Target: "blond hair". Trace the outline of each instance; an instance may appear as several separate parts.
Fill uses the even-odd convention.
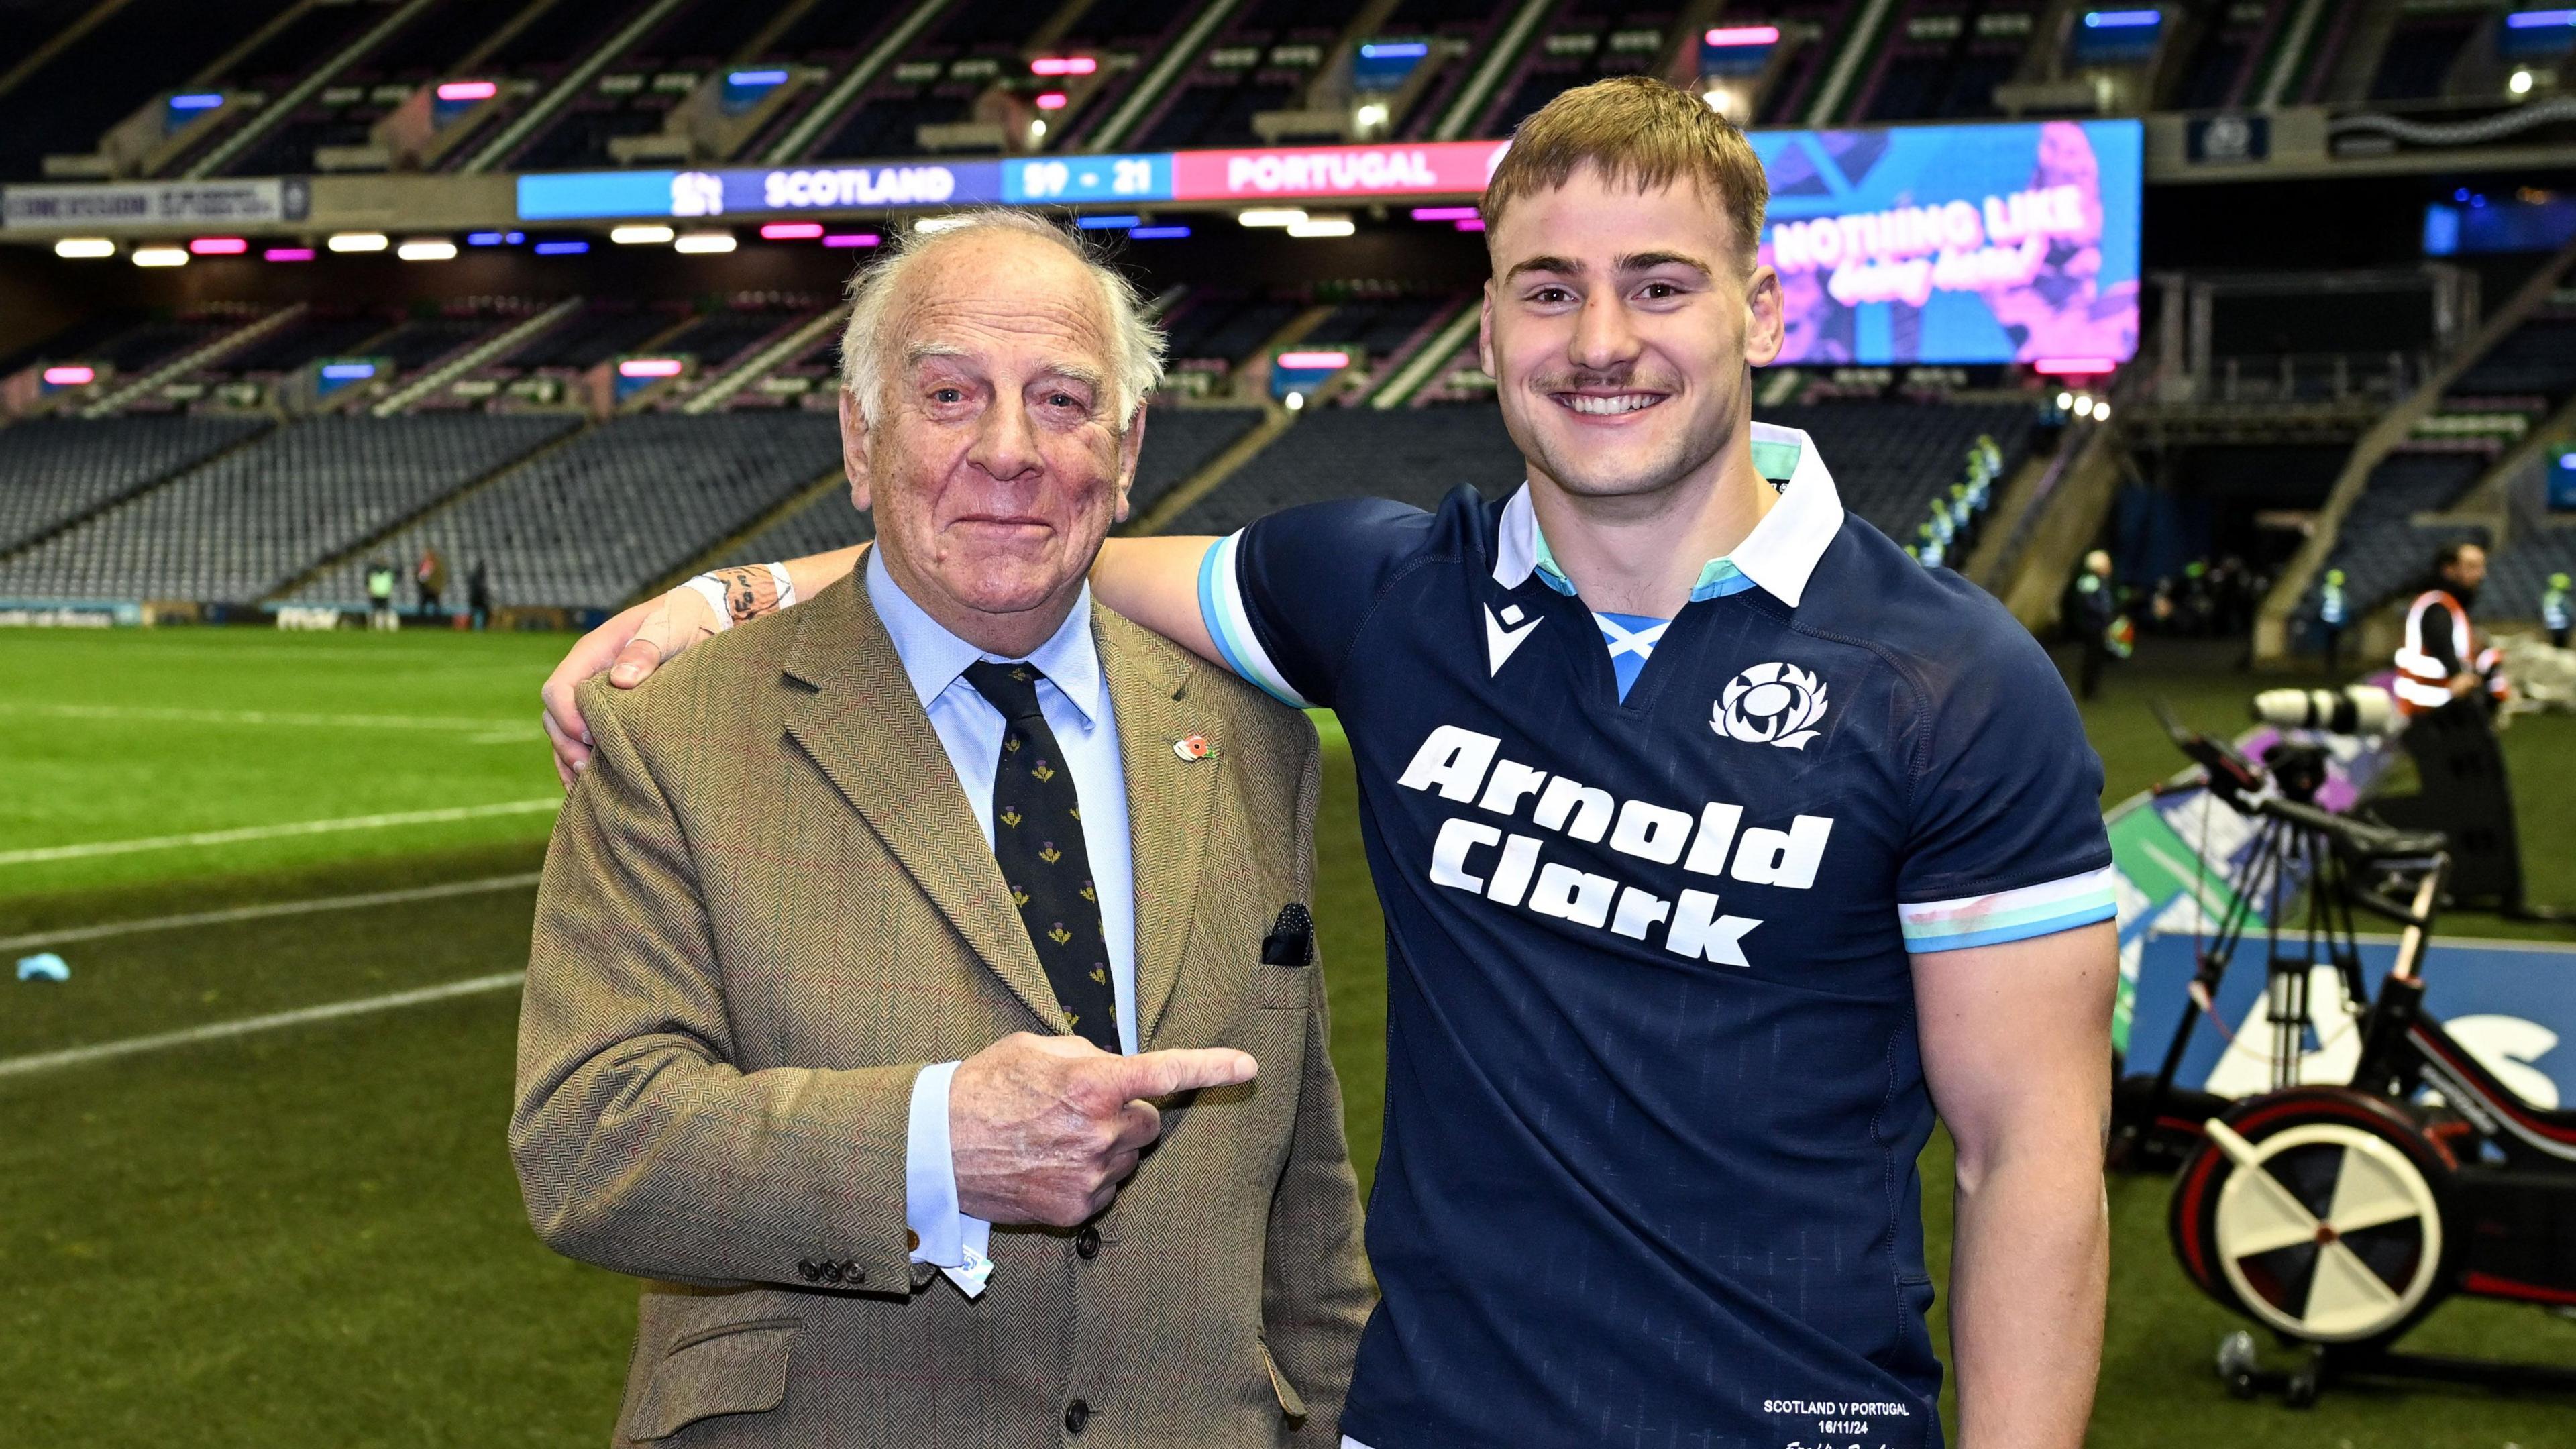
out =
[[[1641,193],[1687,178],[1720,203],[1729,221],[1740,266],[1748,275],[1755,265],[1769,192],[1767,178],[1742,130],[1694,94],[1650,77],[1632,75],[1606,79],[1565,91],[1519,123],[1484,192],[1480,206],[1488,228],[1498,226],[1509,205],[1520,197],[1561,187],[1582,167],[1593,166],[1607,185],[1626,185]]]
[[[1098,289],[1108,336],[1111,410],[1121,433],[1133,424],[1135,413],[1163,377],[1163,336],[1146,315],[1146,302],[1130,281],[1064,228],[1026,211],[983,208],[948,218],[935,230],[914,229],[900,236],[884,258],[853,275],[849,285],[850,313],[842,334],[842,386],[857,400],[862,417],[873,427],[900,348],[891,348],[885,334],[891,302],[903,274],[940,246],[978,233],[1011,232],[1042,238],[1058,245],[1081,264]]]

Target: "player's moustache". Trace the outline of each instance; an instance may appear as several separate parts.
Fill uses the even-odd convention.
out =
[[[1536,376],[1531,383],[1533,390],[1543,395],[1587,390],[1600,391],[1629,390],[1667,394],[1678,393],[1681,389],[1679,379],[1647,371],[1624,369],[1608,371],[1570,369]]]

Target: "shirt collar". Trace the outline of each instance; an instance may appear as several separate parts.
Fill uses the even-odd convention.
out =
[[[1017,662],[981,650],[950,632],[916,603],[892,578],[877,547],[867,550],[865,581],[869,599],[885,626],[911,686],[925,710],[975,661]],[[1104,704],[1104,682],[1091,626],[1091,598],[1086,582],[1068,615],[1053,635],[1027,657],[1092,726],[1098,723]]]
[[[1832,479],[1806,434],[1800,430],[1756,422],[1751,424],[1751,447],[1757,471],[1780,487],[1780,499],[1731,554],[1706,562],[1689,597],[1696,603],[1759,586],[1794,609],[1820,559],[1842,526],[1844,511]],[[1493,577],[1503,588],[1517,588],[1535,572],[1552,590],[1572,597],[1576,590],[1557,564],[1537,522],[1526,482],[1507,503],[1500,520]]]

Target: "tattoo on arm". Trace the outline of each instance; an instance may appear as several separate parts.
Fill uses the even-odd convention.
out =
[[[728,616],[733,623],[747,622],[774,611],[778,601],[778,589],[775,581],[767,567],[724,567],[711,571],[709,576],[718,582],[724,594]]]

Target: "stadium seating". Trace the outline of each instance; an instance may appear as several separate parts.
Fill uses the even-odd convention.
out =
[[[612,419],[516,468],[366,550],[365,555],[407,561],[434,545],[454,569],[486,563],[496,603],[555,607],[611,607],[688,563],[839,465],[837,422],[828,413],[790,412],[689,415],[650,413]],[[352,556],[293,591],[294,602],[362,603],[364,558]]]
[[[0,430],[0,558],[37,537],[112,504],[267,430],[266,419],[243,417],[146,416],[101,419],[41,418]]]
[[[255,445],[216,459],[0,564],[0,594],[28,598],[167,598],[213,601],[250,601],[573,427],[579,420],[567,415],[446,414],[390,418],[320,417],[279,429]]]
[[[854,509],[846,486],[831,487],[753,535],[738,551],[726,550],[723,562],[761,562],[795,558],[839,549],[874,538],[872,516]]]
[[[2415,526],[2413,515],[2447,508],[2482,474],[2489,459],[2482,453],[2457,451],[2400,451],[2380,463],[2343,522],[2327,566],[2346,572],[2346,597],[2355,616],[2369,611],[2393,594],[2416,585],[2427,576],[2432,555],[2442,544],[2454,541],[2485,542],[2483,529]],[[2308,601],[2307,612],[2313,616],[2314,598]]]

